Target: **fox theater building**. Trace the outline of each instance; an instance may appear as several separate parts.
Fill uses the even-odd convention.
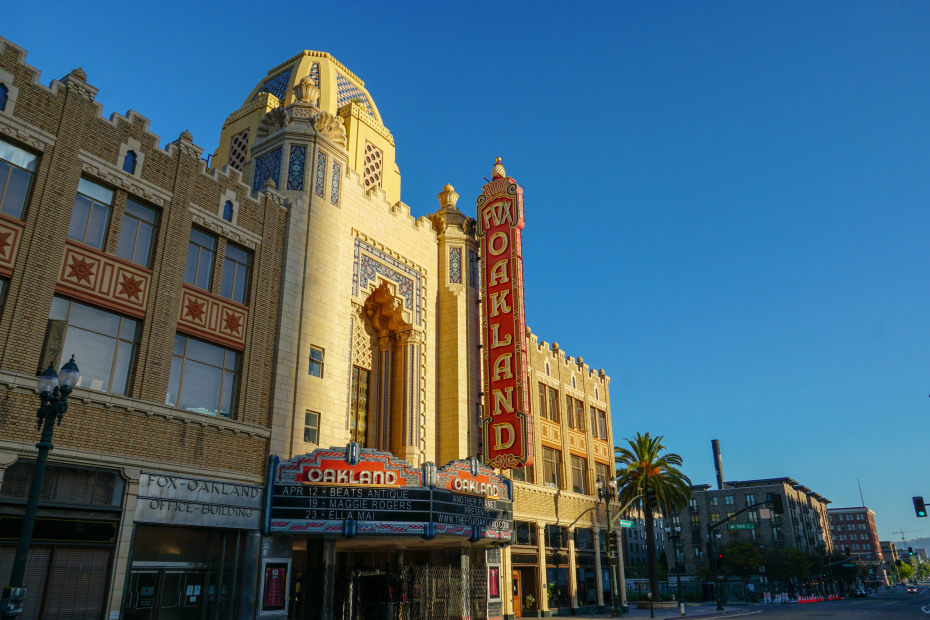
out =
[[[269,70],[224,121],[217,151],[207,158],[186,131],[164,147],[137,112],[104,118],[91,77],[78,69],[45,85],[16,45],[0,38],[0,388],[6,406],[0,444],[0,579],[7,583],[35,460],[35,373],[74,355],[82,373],[55,434],[26,575],[23,618],[91,617],[154,620],[161,618],[495,618],[603,611],[611,602],[604,505],[597,500],[598,481],[613,477],[608,376],[528,330],[523,299],[523,190],[499,162],[467,214],[451,184],[442,186],[432,213],[402,203],[394,138],[362,79],[327,53],[304,51]],[[74,588],[53,586],[67,576]]]

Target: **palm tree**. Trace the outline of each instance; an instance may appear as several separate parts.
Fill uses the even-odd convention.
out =
[[[658,601],[658,578],[656,572],[656,552],[653,507],[667,516],[686,507],[690,498],[690,480],[679,468],[683,460],[678,454],[662,453],[666,449],[662,442],[664,436],[652,437],[648,432],[644,435],[639,433],[632,439],[625,438],[630,447],[614,447],[618,490],[620,503],[632,502],[632,506],[641,509],[645,519],[647,546],[647,564],[649,572],[650,586],[654,599]],[[645,500],[648,489],[654,496],[654,506],[650,506]]]

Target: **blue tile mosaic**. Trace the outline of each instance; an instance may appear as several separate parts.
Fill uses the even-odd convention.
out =
[[[253,102],[261,92],[269,92],[283,102],[284,98],[287,93],[287,88],[290,82],[292,68],[289,68],[284,71],[266,80],[258,90],[256,94],[253,98]]]
[[[282,153],[282,149],[279,148],[258,158],[255,165],[255,171],[253,181],[253,191],[257,191],[263,188],[265,182],[270,179],[275,182],[276,187],[279,187]]]
[[[306,146],[292,145],[290,149],[290,154],[288,167],[287,186],[287,190],[302,190],[304,182],[306,157]]]
[[[321,152],[318,152],[317,157],[317,161],[314,184],[314,191],[318,197],[322,198],[324,194],[325,168],[326,164],[326,155]]]
[[[334,161],[332,167],[331,190],[330,198],[331,204],[338,206],[339,196],[339,189],[341,174],[341,164]]]
[[[449,279],[450,283],[462,284],[462,279],[461,262],[462,264],[461,248],[455,247],[449,247]]]
[[[364,92],[342,75],[337,73],[337,109],[342,107],[351,101],[357,99],[361,99],[369,114],[373,116],[373,111],[369,101]]]
[[[358,295],[360,288],[366,289],[369,282],[379,275],[397,284],[398,295],[403,299],[405,309],[413,311],[415,324],[422,324],[422,314],[419,301],[421,297],[422,283],[421,273],[386,253],[379,250],[359,239],[356,239],[354,254],[353,295]]]

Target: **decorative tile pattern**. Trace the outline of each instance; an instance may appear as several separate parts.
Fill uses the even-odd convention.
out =
[[[0,275],[8,276],[12,275],[13,270],[24,226],[22,222],[5,216],[0,216]]]
[[[320,84],[319,71],[319,63],[313,63],[308,74],[313,80],[315,85],[319,88]]]
[[[280,175],[282,152],[281,147],[258,158],[255,165],[255,169],[253,181],[253,191],[259,191],[263,187],[265,182],[270,179],[275,182],[276,187],[280,187],[279,183]]]
[[[357,102],[366,107],[368,114],[373,116],[373,111],[369,101],[364,92],[342,75],[337,72],[337,109],[341,108],[353,100],[362,100]]]
[[[332,167],[331,189],[330,198],[331,204],[338,206],[339,198],[339,191],[341,175],[341,164],[334,161]]]
[[[353,295],[358,296],[360,289],[367,290],[370,281],[374,281],[377,275],[396,283],[399,296],[403,299],[405,309],[413,312],[415,324],[422,324],[422,310],[419,302],[421,298],[422,284],[420,273],[391,256],[366,243],[360,239],[356,239],[355,244],[354,256]]]
[[[317,152],[317,160],[314,184],[314,191],[317,196],[321,198],[324,196],[325,166],[326,168],[326,155],[321,152]]]
[[[382,150],[376,147],[366,140],[365,145],[365,154],[363,178],[364,186],[366,190],[372,187],[381,187],[382,168],[383,154]]]
[[[359,317],[353,317],[352,325],[353,329],[352,356],[351,364],[370,371],[372,367],[372,357],[371,338],[366,331],[362,320],[355,320]]]
[[[240,350],[244,349],[245,329],[248,316],[247,309],[226,299],[184,284],[182,292],[182,300],[177,330],[226,346]]]
[[[73,297],[112,309],[137,318],[144,318],[151,276],[149,271],[83,245],[68,241],[66,247],[56,289]]]
[[[287,92],[287,88],[291,78],[292,68],[288,68],[280,73],[265,81],[259,89],[253,98],[253,102],[261,92],[266,92],[270,93],[279,99],[283,101]]]
[[[290,151],[287,180],[287,190],[302,190],[304,182],[306,157],[306,146],[292,145]]]
[[[449,279],[450,283],[462,284],[462,276],[461,265],[462,261],[461,248],[455,247],[449,247]]]
[[[230,141],[230,147],[228,161],[229,166],[238,170],[242,170],[248,158],[248,151],[249,127],[233,136]]]
[[[600,459],[610,460],[612,453],[608,444],[606,441],[598,440],[596,439],[593,443],[593,451],[595,458],[602,458]]]
[[[544,443],[548,443],[561,449],[562,442],[561,439],[561,429],[559,425],[547,420],[540,420],[541,424],[541,438]]]

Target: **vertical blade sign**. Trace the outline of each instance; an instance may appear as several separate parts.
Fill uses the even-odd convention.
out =
[[[529,398],[526,361],[521,231],[524,225],[522,188],[506,174],[499,158],[493,169],[493,180],[485,186],[477,201],[478,234],[481,240],[483,305],[482,316],[485,414],[483,428],[486,463],[490,466],[505,469],[524,467],[533,464],[533,422],[528,410]]]

